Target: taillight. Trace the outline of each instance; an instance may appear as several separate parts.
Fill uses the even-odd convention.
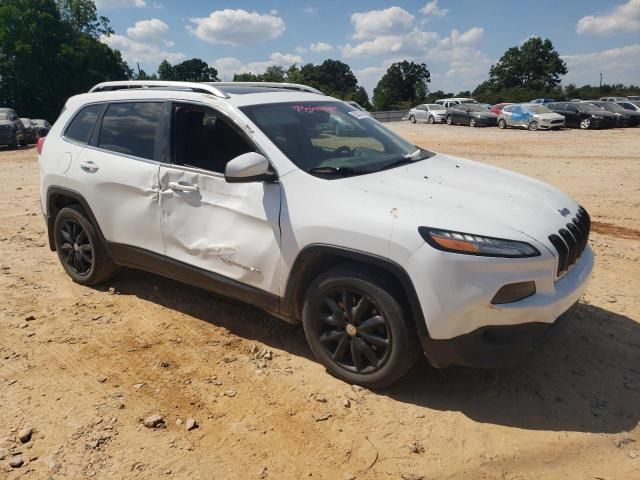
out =
[[[41,137],[37,139],[37,144],[36,146],[38,155],[39,155],[43,152],[42,151],[46,137]]]

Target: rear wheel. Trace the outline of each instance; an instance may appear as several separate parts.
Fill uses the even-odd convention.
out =
[[[583,129],[587,129],[591,127],[591,120],[587,118],[588,119],[585,119],[581,120],[580,124],[580,128]]]
[[[420,347],[414,330],[391,286],[364,269],[355,266],[351,268],[336,268],[322,274],[312,282],[305,296],[302,317],[305,335],[314,354],[331,374],[347,382],[371,388],[379,388],[392,384],[404,376],[419,357]]]
[[[501,129],[506,129],[507,125],[505,120],[501,118],[498,122],[498,127]]]
[[[469,122],[469,126],[472,127],[476,127],[477,123],[476,119],[472,117]]]
[[[95,229],[80,207],[71,206],[61,209],[56,217],[54,228],[55,247],[60,261],[67,274],[76,282],[83,285],[96,285],[110,278],[115,270],[115,266],[109,258]]]
[[[538,129],[538,123],[537,121],[533,121],[529,123],[528,128],[530,131],[534,131]]]

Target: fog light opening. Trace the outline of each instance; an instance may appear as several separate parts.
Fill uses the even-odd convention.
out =
[[[528,281],[526,282],[521,282],[509,284],[501,287],[492,299],[491,304],[504,304],[516,302],[524,299],[535,294],[536,292],[535,281]]]

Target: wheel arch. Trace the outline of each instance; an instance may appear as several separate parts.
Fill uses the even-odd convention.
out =
[[[362,266],[385,275],[394,284],[410,312],[412,322],[418,334],[422,336],[429,336],[423,313],[413,283],[403,267],[391,260],[377,255],[341,247],[323,244],[314,244],[306,247],[299,253],[292,267],[286,284],[285,293],[281,303],[281,313],[295,322],[300,322],[304,297],[307,289],[312,280],[320,274],[342,263],[347,263]]]
[[[57,186],[52,186],[48,188],[46,198],[46,215],[48,238],[49,247],[51,251],[55,251],[54,229],[54,225],[57,214],[61,209],[71,205],[76,205],[80,206],[96,230],[103,244],[107,244],[98,223],[86,199],[79,193],[73,190]]]

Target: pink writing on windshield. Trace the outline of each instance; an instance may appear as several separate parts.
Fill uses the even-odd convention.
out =
[[[296,112],[303,112],[324,111],[335,111],[337,107],[333,106],[320,106],[296,105],[292,107]]]

